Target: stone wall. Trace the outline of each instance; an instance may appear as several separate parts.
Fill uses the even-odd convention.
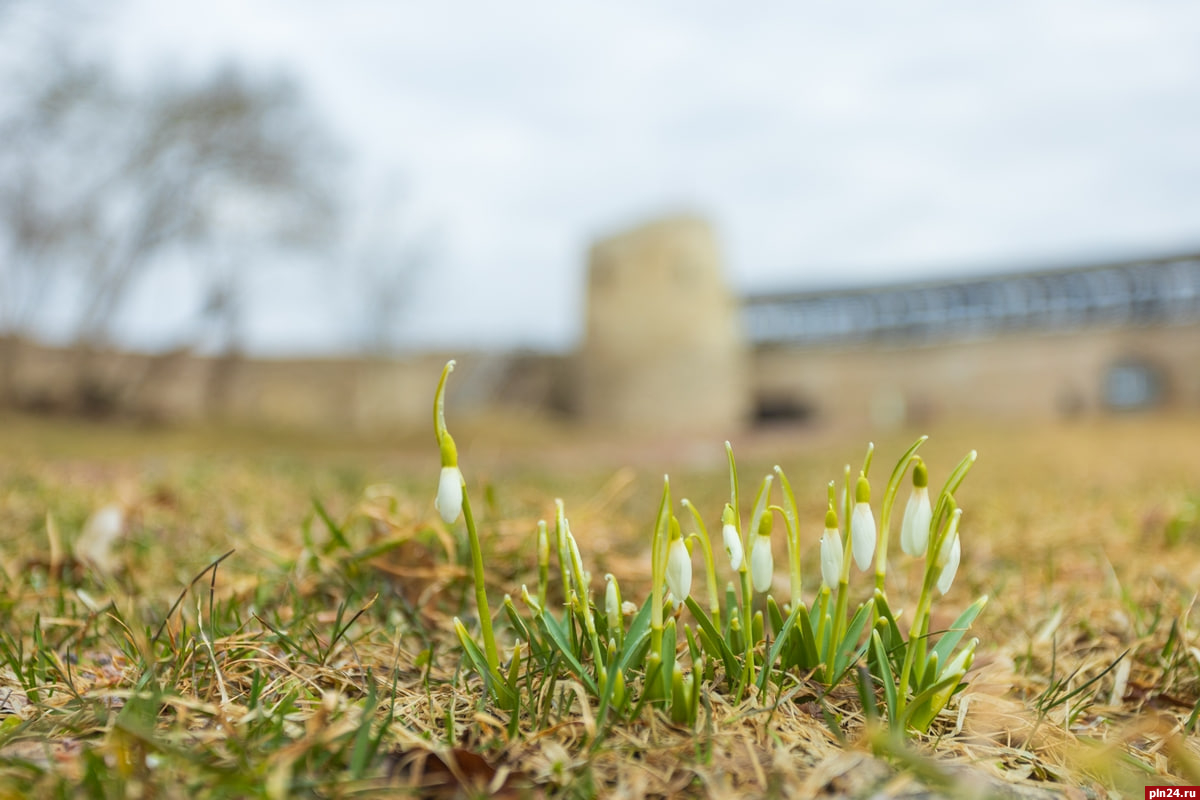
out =
[[[587,305],[583,344],[573,356],[456,353],[458,365],[448,403],[455,414],[509,413],[567,418],[608,435],[732,437],[757,415],[825,425],[888,426],[965,419],[1046,419],[1120,411],[1113,386],[1135,399],[1145,379],[1153,383],[1152,408],[1200,412],[1200,320],[1175,314],[1127,313],[1124,324],[1081,321],[1072,329],[1034,331],[1022,325],[961,326],[936,341],[883,333],[807,343],[763,339],[751,349],[743,329],[743,305],[726,286],[714,232],[702,219],[677,216],[596,241],[588,254]],[[355,432],[422,431],[430,425],[430,400],[447,353],[394,359],[211,359],[180,352],[154,356],[113,352],[88,354],[0,338],[0,391],[7,400],[29,408],[109,413],[173,423],[217,419],[243,425]],[[817,303],[871,300],[866,289],[807,298],[804,306],[785,295],[748,300],[750,320],[763,304],[777,304],[807,330]],[[1180,302],[1197,300],[1192,284],[1178,280],[1171,263],[1165,273]],[[880,290],[875,294],[915,295],[952,291],[942,284]],[[87,361],[89,384],[80,386],[81,364]],[[1048,282],[1057,272],[1032,276]]]
[[[9,385],[3,387],[11,402],[25,408],[49,412],[91,413],[172,423],[189,423],[212,420],[283,430],[306,429],[356,433],[409,432],[432,428],[432,398],[443,364],[452,355],[428,354],[390,360],[342,358],[330,359],[216,359],[181,353],[154,355],[119,352],[98,352],[89,355],[89,389],[80,389],[80,352],[11,340],[6,343],[13,359]],[[566,370],[564,357],[521,354],[458,354],[453,389],[446,402],[453,413],[472,415],[503,411],[526,415],[562,413],[562,391]]]
[[[1113,367],[1122,364],[1141,365],[1161,377],[1161,394],[1154,408],[1200,412],[1200,324],[1078,330],[1073,332],[1034,334],[1014,332],[983,339],[896,348],[885,344],[802,348],[784,346],[758,349],[753,360],[753,380],[760,406],[792,411],[816,423],[883,426],[967,419],[1047,419],[1118,412],[1110,403],[1108,382]]]

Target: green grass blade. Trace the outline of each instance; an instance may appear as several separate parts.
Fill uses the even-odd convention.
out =
[[[702,640],[707,650],[719,656],[724,666],[726,675],[731,685],[735,685],[741,677],[741,664],[734,653],[711,620],[703,611],[693,598],[689,597],[685,602],[698,624]]]
[[[939,663],[946,664],[950,663],[950,656],[988,601],[988,598],[985,594],[960,614],[950,627],[940,638],[937,644],[933,649],[931,654],[938,654]]]
[[[839,675],[844,674],[847,668],[865,651],[865,647],[859,647],[859,641],[871,615],[871,605],[863,604],[858,608],[856,613],[846,628],[842,640],[838,643],[834,661],[834,674]]]
[[[326,553],[330,553],[336,548],[341,548],[348,551],[351,549],[344,532],[343,526],[338,524],[332,517],[318,498],[313,496],[312,501],[314,509],[325,525],[332,540],[322,549]]]
[[[759,675],[758,686],[760,693],[764,691],[768,680],[774,671],[774,667],[781,651],[787,645],[791,633],[795,627],[798,617],[806,615],[807,611],[802,604],[795,608],[783,624],[770,649],[763,664]]]
[[[594,679],[584,668],[570,646],[569,638],[559,622],[547,611],[537,616],[537,622],[548,639],[564,660],[571,672],[582,681],[592,695],[597,694],[597,687]]]
[[[876,590],[874,602],[877,615],[883,626],[879,633],[884,648],[892,662],[892,669],[897,672],[901,669],[906,653],[906,644],[897,622],[884,594],[880,591]]]
[[[507,710],[515,708],[516,696],[512,693],[503,677],[492,672],[483,653],[467,632],[465,627],[458,621],[456,628],[459,640],[464,652],[471,663],[473,669],[482,677],[489,692],[498,705]]]
[[[894,725],[897,717],[897,689],[889,655],[885,647],[879,629],[874,629],[871,634],[871,646],[868,659],[871,673],[883,687],[889,723]]]

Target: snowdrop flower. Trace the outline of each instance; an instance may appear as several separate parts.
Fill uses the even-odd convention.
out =
[[[666,579],[667,587],[677,603],[682,604],[690,594],[692,575],[691,556],[682,537],[676,532],[669,545],[668,558],[666,569]]]
[[[759,529],[754,536],[750,557],[750,566],[753,588],[758,592],[767,592],[772,584],[773,574],[773,558],[770,534],[774,518],[768,513],[763,515],[759,524]]]
[[[956,509],[951,518],[948,529],[939,549],[935,566],[942,569],[937,582],[937,587],[943,595],[947,593],[951,587],[961,560],[961,548],[958,531],[961,509]]]
[[[722,530],[725,550],[729,558],[733,570],[737,571],[741,568],[744,557],[744,553],[741,538],[735,523],[735,517],[731,504],[726,504],[722,519],[723,523]]]
[[[435,506],[443,520],[447,525],[455,522],[461,513],[463,504],[463,479],[458,466],[444,466],[441,471],[437,495],[435,501]]]
[[[947,562],[940,575],[937,582],[937,587],[942,595],[946,594],[951,587],[958,568],[960,563],[961,553],[961,548],[959,538],[956,532],[952,542]]]
[[[456,363],[452,360],[446,364],[439,382],[434,405],[434,421],[435,433],[439,447],[442,467],[437,494],[435,501],[435,506],[446,525],[454,523],[462,512],[463,502],[463,477],[458,467],[457,450],[454,440],[446,428],[444,416],[444,394],[446,379],[453,370]]]
[[[860,475],[856,484],[855,501],[851,521],[851,545],[853,557],[860,570],[868,570],[875,550],[877,536],[876,525],[870,505],[870,485],[865,475]]]
[[[843,545],[838,527],[836,512],[831,507],[826,514],[825,528],[820,541],[821,571],[823,585],[832,589],[838,586],[843,566]]]
[[[928,489],[928,472],[923,462],[918,459],[913,472],[913,488],[906,505],[901,530],[901,547],[906,554],[915,557],[923,557],[927,548],[929,531],[932,520],[932,511]]]
[[[448,361],[442,372],[442,380],[438,380],[438,393],[433,399],[433,432],[438,437],[438,450],[442,451],[442,475],[438,480],[438,496],[433,503],[445,524],[452,525],[462,512],[462,473],[458,469],[458,448],[446,427],[444,408],[445,401],[444,396],[446,379],[454,369],[454,361]]]

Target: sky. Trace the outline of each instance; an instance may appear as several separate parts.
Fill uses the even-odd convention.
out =
[[[226,62],[297,77],[311,104],[342,142],[364,185],[383,178],[403,185],[403,217],[395,235],[434,242],[398,328],[409,347],[570,349],[581,337],[586,248],[592,240],[664,214],[702,213],[717,230],[729,280],[738,292],[843,286],[1171,253],[1200,247],[1200,5],[1193,2],[1000,0],[981,2],[714,3],[706,0],[569,4],[544,0],[332,3],[301,0],[122,1],[93,21],[91,41],[134,77],[166,69],[199,73]],[[288,285],[266,268],[255,275],[249,348],[267,354],[336,351],[349,345],[356,300],[349,288]],[[132,302],[130,335],[151,340],[154,312],[172,279],[166,269]]]

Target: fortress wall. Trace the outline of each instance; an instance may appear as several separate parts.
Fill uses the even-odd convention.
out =
[[[760,400],[789,401],[809,410],[813,420],[860,425],[975,418],[1041,419],[1108,412],[1104,382],[1111,366],[1129,358],[1158,369],[1164,379],[1162,408],[1200,411],[1200,326],[1190,325],[1095,330],[1039,335],[1012,333],[988,339],[896,349],[881,345],[834,348],[763,348],[753,358],[753,382]]]

